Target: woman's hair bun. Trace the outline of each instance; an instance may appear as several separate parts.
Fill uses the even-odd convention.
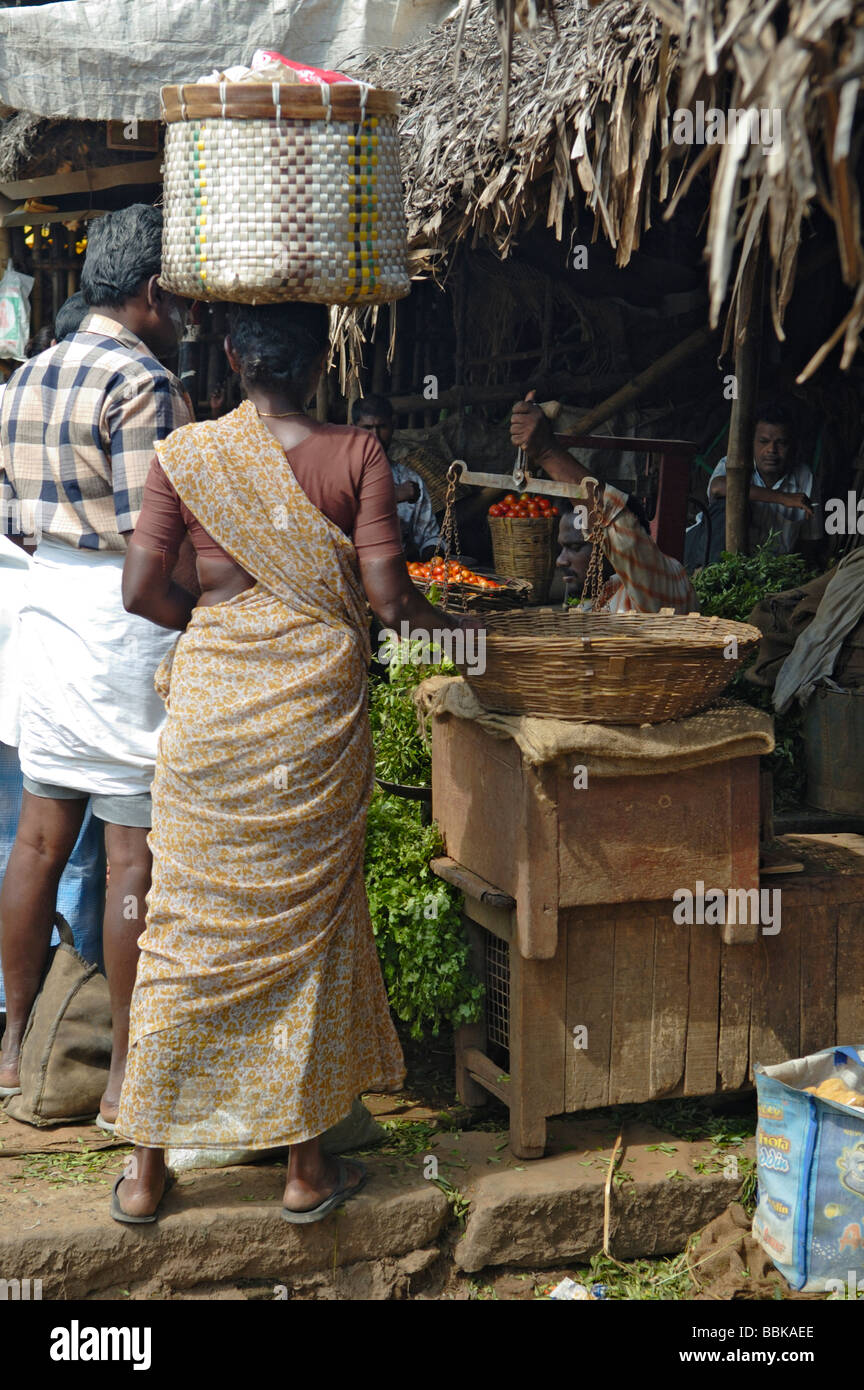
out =
[[[247,305],[231,305],[228,316],[228,329],[232,344],[239,360],[243,377],[249,384],[304,388],[314,364],[329,344],[329,315],[326,306],[302,302],[290,302],[257,306]]]

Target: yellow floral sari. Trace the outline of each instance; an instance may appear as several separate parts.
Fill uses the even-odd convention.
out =
[[[280,447],[248,401],[222,420],[183,427],[157,446],[160,463],[181,498],[213,538],[257,580],[254,587],[225,602],[197,609],[156,679],[168,706],[153,786],[153,878],[132,1005],[129,1060],[117,1122],[117,1134],[146,1146],[265,1148],[314,1138],[347,1114],[360,1091],[397,1088],[405,1073],[377,959],[363,880],[365,824],[374,771],[365,696],[370,643],[354,545],[307,499]]]

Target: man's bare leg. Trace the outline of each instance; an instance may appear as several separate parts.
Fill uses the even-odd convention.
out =
[[[320,1205],[336,1189],[338,1182],[338,1165],[336,1159],[322,1152],[319,1137],[291,1146],[286,1185],[283,1196],[283,1205],[293,1211],[305,1211]],[[362,1175],[359,1169],[348,1160],[348,1184],[351,1188],[359,1183]]]
[[[7,999],[7,1022],[0,1055],[0,1086],[13,1087],[19,1085],[18,1062],[21,1040],[43,975],[54,921],[59,880],[78,838],[88,799],[70,800],[35,796],[25,790],[15,839],[0,892],[0,937],[2,941],[2,967]]]
[[[111,1067],[100,1107],[103,1118],[112,1123],[116,1120],[128,1049],[129,1011],[139,953],[137,941],[145,926],[145,898],[150,886],[152,858],[147,843],[148,828],[122,826],[106,823],[105,828],[109,881],[106,899],[103,935],[103,948],[111,1001],[112,1025],[112,1052]]]

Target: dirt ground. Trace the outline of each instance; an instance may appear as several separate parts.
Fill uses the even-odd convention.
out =
[[[457,1268],[451,1255],[465,1220],[459,1202],[460,1167],[492,1174],[522,1167],[506,1146],[507,1110],[495,1101],[473,1112],[458,1104],[453,1090],[451,1041],[445,1036],[420,1045],[403,1038],[409,1072],[405,1090],[397,1095],[364,1098],[388,1135],[374,1157],[393,1173],[426,1150],[441,1153],[454,1218],[439,1240],[402,1258],[375,1260],[296,1277],[288,1289],[270,1277],[214,1280],[202,1261],[200,1283],[173,1288],[164,1278],[128,1278],[90,1295],[93,1299],[266,1301],[287,1297],[294,1301],[360,1298],[457,1301],[531,1300],[545,1297],[565,1277],[610,1299],[787,1299],[795,1296],[749,1235],[753,1183],[745,1166],[746,1210],[736,1203],[690,1240],[681,1254],[626,1262],[598,1255],[589,1263],[537,1268],[497,1266],[470,1275]],[[88,1124],[37,1130],[0,1115],[0,1204],[22,1232],[36,1231],[43,1224],[57,1259],[64,1259],[64,1219],[92,1207],[96,1225],[129,1149]],[[670,1125],[657,1133],[674,1142],[653,1144],[661,1181],[666,1164],[683,1163],[684,1142],[675,1158],[675,1135],[702,1145],[697,1151],[709,1171],[729,1151],[743,1153],[752,1100],[746,1097],[731,1106],[727,1099],[714,1110],[698,1102],[664,1103],[649,1107],[631,1107],[631,1124]],[[278,1202],[285,1157],[271,1156],[265,1163],[206,1174],[209,1191],[236,1189],[231,1201]],[[587,1153],[598,1152],[622,1120],[620,1111],[591,1115],[598,1132]],[[566,1154],[572,1141],[562,1120],[550,1149]],[[204,1174],[183,1174],[180,1180],[191,1202]],[[669,1182],[684,1175],[672,1167]]]

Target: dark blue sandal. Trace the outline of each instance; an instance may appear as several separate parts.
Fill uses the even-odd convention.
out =
[[[337,1186],[332,1193],[317,1206],[308,1210],[293,1210],[283,1206],[281,1214],[283,1219],[292,1224],[310,1224],[324,1219],[333,1211],[358,1194],[364,1187],[368,1179],[368,1172],[364,1165],[356,1160],[351,1160],[351,1166],[359,1170],[361,1175],[359,1182],[354,1185],[348,1185],[348,1165],[342,1158],[338,1158],[338,1173]]]

